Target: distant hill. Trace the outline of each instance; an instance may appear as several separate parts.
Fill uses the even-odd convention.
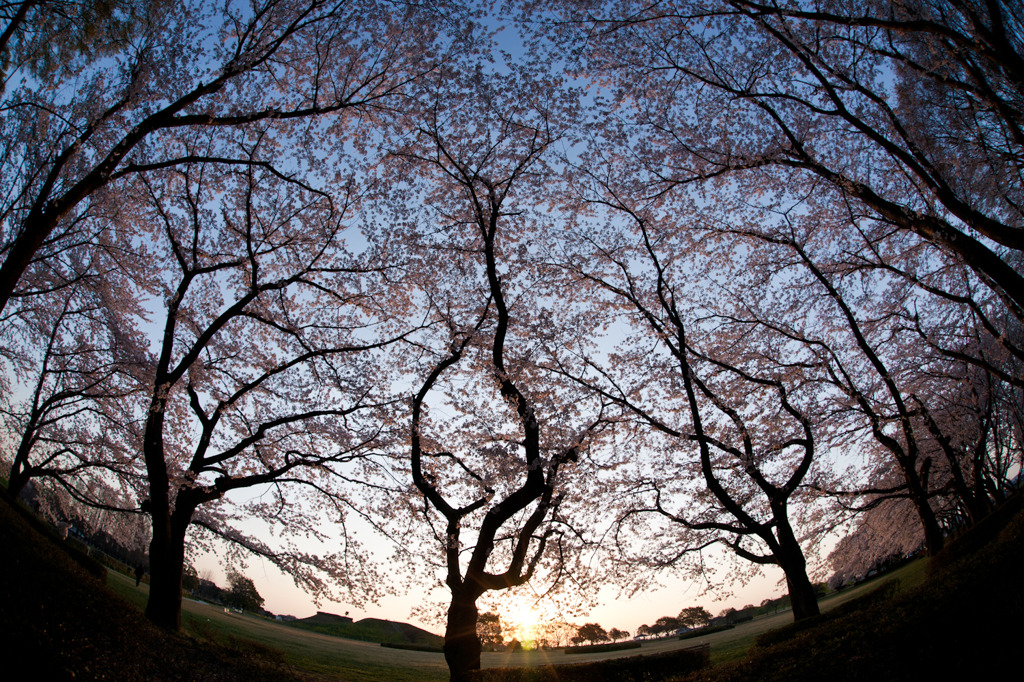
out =
[[[443,638],[407,623],[371,618],[367,618],[354,622],[348,617],[321,612],[313,616],[284,623],[287,625],[334,636],[365,641],[394,644],[413,644],[440,648],[443,644]]]
[[[315,615],[304,619],[296,619],[289,622],[300,622],[315,625],[326,625],[349,624],[353,624],[353,619],[347,616],[342,616],[327,612],[317,612]]]

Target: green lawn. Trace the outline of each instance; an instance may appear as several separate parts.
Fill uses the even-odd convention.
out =
[[[442,654],[384,648],[378,644],[329,636],[276,623],[254,616],[225,611],[220,607],[185,599],[183,606],[183,630],[196,638],[239,647],[254,646],[256,650],[278,651],[287,664],[301,670],[357,682],[385,679],[394,680],[446,680],[449,674]],[[507,653],[484,652],[481,667],[529,667],[542,665],[579,663],[646,654],[660,653],[709,643],[713,664],[740,659],[745,656],[758,634],[790,624],[793,616],[788,611],[757,618],[728,630],[686,640],[674,638],[643,642],[641,649],[567,656],[562,650]],[[920,559],[887,576],[824,598],[820,603],[822,610],[828,610],[873,590],[885,581],[897,579],[903,588],[919,584],[925,577],[926,562]],[[144,608],[148,592],[148,585],[135,586],[134,579],[111,570],[108,574],[108,586],[140,609]]]
[[[9,550],[0,570],[0,653],[33,661],[35,674],[47,679],[161,680],[165,682],[226,679],[446,680],[447,671],[441,654],[388,649],[369,643],[314,633],[186,600],[183,636],[160,631],[140,615],[149,588],[74,553],[35,519],[6,505],[0,503],[0,545]],[[652,654],[709,643],[715,667],[684,676],[687,682],[817,682],[823,678],[839,682],[880,678],[910,682],[926,679],[996,679],[1007,656],[1019,643],[1020,630],[1005,615],[1024,612],[1024,591],[1020,590],[1019,577],[1024,558],[1024,498],[1015,498],[936,557],[911,564],[890,575],[822,600],[823,617],[792,627],[789,613],[761,617],[730,630],[692,639],[646,642],[639,653]],[[566,656],[564,652],[486,653],[483,658],[484,668],[534,666],[549,663],[579,663],[637,655],[635,650]],[[901,590],[882,589],[873,597],[869,592],[895,582]],[[755,638],[775,628],[774,633],[755,646]],[[111,590],[95,581],[104,574]]]
[[[374,643],[343,639],[291,627],[251,615],[225,612],[224,608],[186,599],[183,603],[183,631],[198,638],[242,646],[251,643],[280,652],[287,664],[316,674],[360,682],[386,679],[400,681],[440,681],[448,679],[448,670],[442,654],[409,651],[386,648]],[[133,579],[110,570],[107,584],[117,593],[142,608],[148,595],[148,587],[144,584],[137,588]]]

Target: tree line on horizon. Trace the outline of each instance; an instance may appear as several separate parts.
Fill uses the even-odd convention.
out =
[[[0,413],[9,492],[42,485],[83,506],[147,520],[151,585],[147,618],[177,630],[187,556],[225,543],[231,559],[268,558],[313,596],[361,603],[405,583],[447,588],[445,655],[456,682],[480,667],[479,599],[515,587],[563,599],[610,581],[628,589],[668,569],[708,586],[780,567],[796,621],[819,613],[807,560],[827,533],[842,534],[832,558],[838,581],[852,580],[886,558],[941,550],[949,534],[977,523],[1019,486],[1024,435],[1024,220],[1024,17],[1017,2],[945,0],[792,3],[774,0],[510,2],[500,17],[458,0],[421,4],[271,0],[221,4],[200,0],[27,0],[0,7]],[[503,23],[522,49],[499,54],[496,28]],[[370,536],[385,538],[395,555],[382,558]]]
[[[588,622],[581,625],[559,620],[547,620],[538,622],[531,630],[529,638],[523,642],[513,635],[517,634],[516,624],[506,622],[498,612],[490,611],[480,613],[477,625],[477,633],[484,650],[491,651],[520,650],[526,647],[544,649],[618,642],[631,637],[638,639],[657,638],[705,628],[712,625],[730,625],[762,615],[791,607],[788,595],[773,599],[765,598],[759,607],[749,604],[740,609],[732,608],[724,609],[715,617],[705,607],[697,606],[685,607],[676,616],[660,616],[653,625],[641,624],[634,633],[613,627],[607,630],[599,623]]]
[[[187,565],[184,571],[182,589],[196,598],[223,604],[227,606],[258,614],[263,612],[264,599],[259,593],[253,581],[237,570],[229,569],[226,575],[228,583],[228,588],[219,587],[213,580],[212,576],[207,573],[200,574],[193,566]]]

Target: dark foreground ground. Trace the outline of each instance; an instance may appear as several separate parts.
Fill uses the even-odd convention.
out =
[[[47,532],[10,506],[10,499],[4,490],[0,502],[0,663],[0,679],[157,681],[282,680],[309,679],[297,671],[288,669],[273,652],[240,642],[236,647],[222,647],[183,636],[170,635],[151,625],[137,609],[110,592],[101,578],[102,567],[88,559],[73,556]]]
[[[1019,495],[974,529],[951,542],[941,554],[931,560],[928,579],[922,587],[901,591],[884,587],[869,596],[840,607],[812,622],[764,634],[743,661],[678,679],[687,682],[728,682],[748,680],[788,682],[813,681],[920,681],[1021,679],[1020,655],[1024,628],[1024,499]]]
[[[742,661],[673,679],[685,682],[871,680],[1017,679],[1020,673],[1019,653],[1024,632],[1024,506],[1018,498],[976,529],[953,542],[942,555],[932,560],[929,579],[923,587],[900,591],[891,587],[842,606],[815,621],[767,633]],[[11,677],[0,673],[0,678],[148,680],[306,680],[319,678],[288,666],[275,651],[243,642],[222,646],[184,636],[171,636],[151,626],[136,609],[111,593],[95,576],[98,566],[74,558],[8,505],[6,495],[0,502],[0,658]]]

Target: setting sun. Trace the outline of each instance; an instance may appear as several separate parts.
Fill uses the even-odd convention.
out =
[[[535,639],[537,632],[536,632],[540,619],[540,614],[532,608],[528,606],[520,606],[509,612],[510,625],[514,631],[515,637],[521,641],[531,640]]]

